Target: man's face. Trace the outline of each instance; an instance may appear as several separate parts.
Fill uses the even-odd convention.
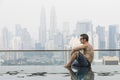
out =
[[[84,39],[81,35],[80,37],[80,41],[83,45],[84,41]]]

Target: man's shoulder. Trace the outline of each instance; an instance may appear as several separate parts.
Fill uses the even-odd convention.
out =
[[[88,46],[86,47],[93,48],[93,46],[89,43],[85,45]]]
[[[91,46],[91,44],[87,43],[82,45],[88,46]]]

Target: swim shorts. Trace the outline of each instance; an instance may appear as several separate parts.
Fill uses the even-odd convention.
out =
[[[81,52],[79,52],[76,59],[75,60],[72,64],[73,67],[91,67],[91,65],[89,61],[85,58]]]

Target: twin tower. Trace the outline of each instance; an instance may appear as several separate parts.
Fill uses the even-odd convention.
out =
[[[39,42],[41,45],[41,47],[45,48],[45,44],[47,40],[53,40],[54,38],[55,31],[56,27],[56,17],[55,8],[54,5],[51,9],[50,16],[50,22],[48,23],[50,23],[49,27],[49,31],[47,31],[47,26],[48,28],[46,20],[47,19],[46,16],[45,8],[42,8],[40,16],[40,21],[39,34]],[[48,32],[48,33],[47,34],[47,32]]]

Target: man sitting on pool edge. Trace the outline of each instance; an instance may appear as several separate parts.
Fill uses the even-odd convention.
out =
[[[72,66],[81,67],[90,67],[94,57],[94,52],[93,48],[88,41],[89,41],[89,38],[87,34],[81,34],[80,37],[80,42],[84,45],[79,46],[74,48],[71,53],[71,57],[68,63],[63,66],[66,68],[68,68]],[[77,60],[77,64],[76,62]]]

